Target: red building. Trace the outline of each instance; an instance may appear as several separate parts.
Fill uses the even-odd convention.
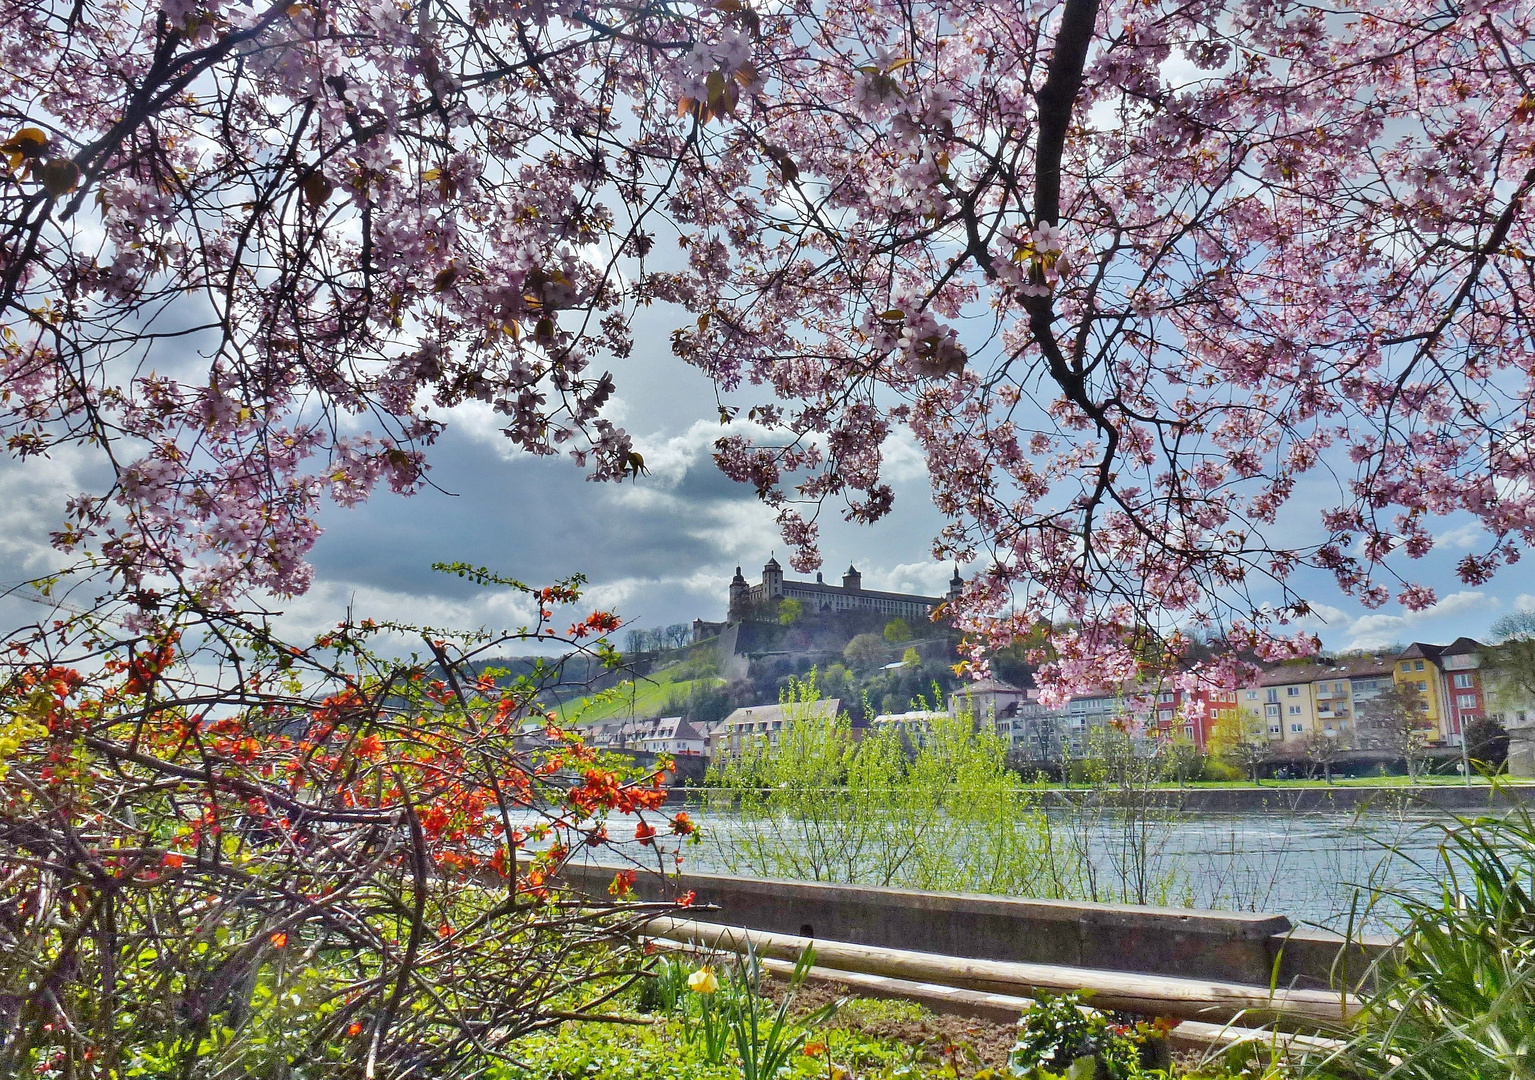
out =
[[[1481,643],[1467,637],[1459,637],[1439,655],[1444,674],[1444,737],[1452,744],[1459,744],[1467,725],[1486,716],[1487,700],[1480,670]]]

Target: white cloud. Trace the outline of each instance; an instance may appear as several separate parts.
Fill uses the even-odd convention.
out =
[[[1349,640],[1346,647],[1352,649],[1368,649],[1388,645],[1411,636],[1435,622],[1485,611],[1490,612],[1501,605],[1497,597],[1473,590],[1463,590],[1445,597],[1423,611],[1401,615],[1375,614],[1364,616],[1354,621],[1348,628]]]
[[[1436,545],[1454,549],[1470,549],[1482,547],[1489,538],[1489,534],[1475,521],[1448,530],[1434,537]]]
[[[1461,614],[1483,609],[1490,609],[1499,606],[1500,601],[1495,597],[1472,590],[1463,590],[1441,599],[1422,613],[1423,617],[1429,618]]]
[[[1301,627],[1335,629],[1347,629],[1353,623],[1353,617],[1345,610],[1325,603],[1313,601],[1310,604],[1310,613],[1305,617],[1294,620],[1294,625]]]
[[[899,426],[887,439],[882,448],[884,476],[893,483],[927,482],[929,476],[926,456],[909,429]]]
[[[889,570],[877,569],[863,572],[864,587],[885,591],[915,593],[920,595],[943,596],[947,591],[950,577],[953,571],[952,566],[929,561],[898,564]]]

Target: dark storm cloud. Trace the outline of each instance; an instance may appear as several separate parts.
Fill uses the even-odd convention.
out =
[[[723,477],[708,459],[687,468],[684,480],[669,492],[664,481],[646,477],[621,485],[592,482],[569,460],[507,459],[483,441],[450,430],[433,452],[431,478],[442,491],[429,489],[407,499],[383,493],[351,511],[329,506],[321,518],[325,531],[312,560],[320,577],[347,579],[387,589],[466,595],[473,587],[430,571],[432,561],[466,561],[533,582],[579,572],[596,581],[624,578],[659,578],[730,557],[721,535],[701,529],[728,503],[748,512],[755,501],[751,492]]]

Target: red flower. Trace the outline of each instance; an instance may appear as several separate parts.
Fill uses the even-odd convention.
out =
[[[610,895],[622,899],[632,895],[634,885],[637,879],[637,872],[633,870],[624,870],[616,873],[608,888]]]
[[[680,907],[691,907],[694,903],[696,899],[696,893],[693,889],[688,891],[676,898],[676,904]]]
[[[655,835],[655,829],[646,822],[641,821],[636,828],[635,838],[643,846],[649,846],[652,842]]]
[[[286,947],[288,939],[288,935],[283,932],[272,933],[269,940],[271,944],[274,948],[281,949]]]
[[[672,832],[681,836],[691,835],[698,828],[690,819],[686,811],[681,811],[672,820]]]

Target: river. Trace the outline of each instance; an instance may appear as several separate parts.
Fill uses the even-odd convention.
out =
[[[1433,895],[1446,871],[1438,856],[1445,827],[1456,820],[1447,814],[1420,811],[1343,814],[1169,812],[1129,830],[1114,816],[1059,809],[1050,811],[1050,830],[1076,843],[1101,888],[1099,899],[1125,900],[1119,884],[1141,867],[1167,905],[1284,914],[1294,923],[1342,931],[1388,932],[1401,921],[1398,894]],[[741,854],[753,826],[728,812],[693,807],[690,811],[705,829],[706,843],[687,850],[686,865],[690,871],[752,874],[756,869]],[[1065,899],[1092,899],[1085,895],[1070,895]]]

